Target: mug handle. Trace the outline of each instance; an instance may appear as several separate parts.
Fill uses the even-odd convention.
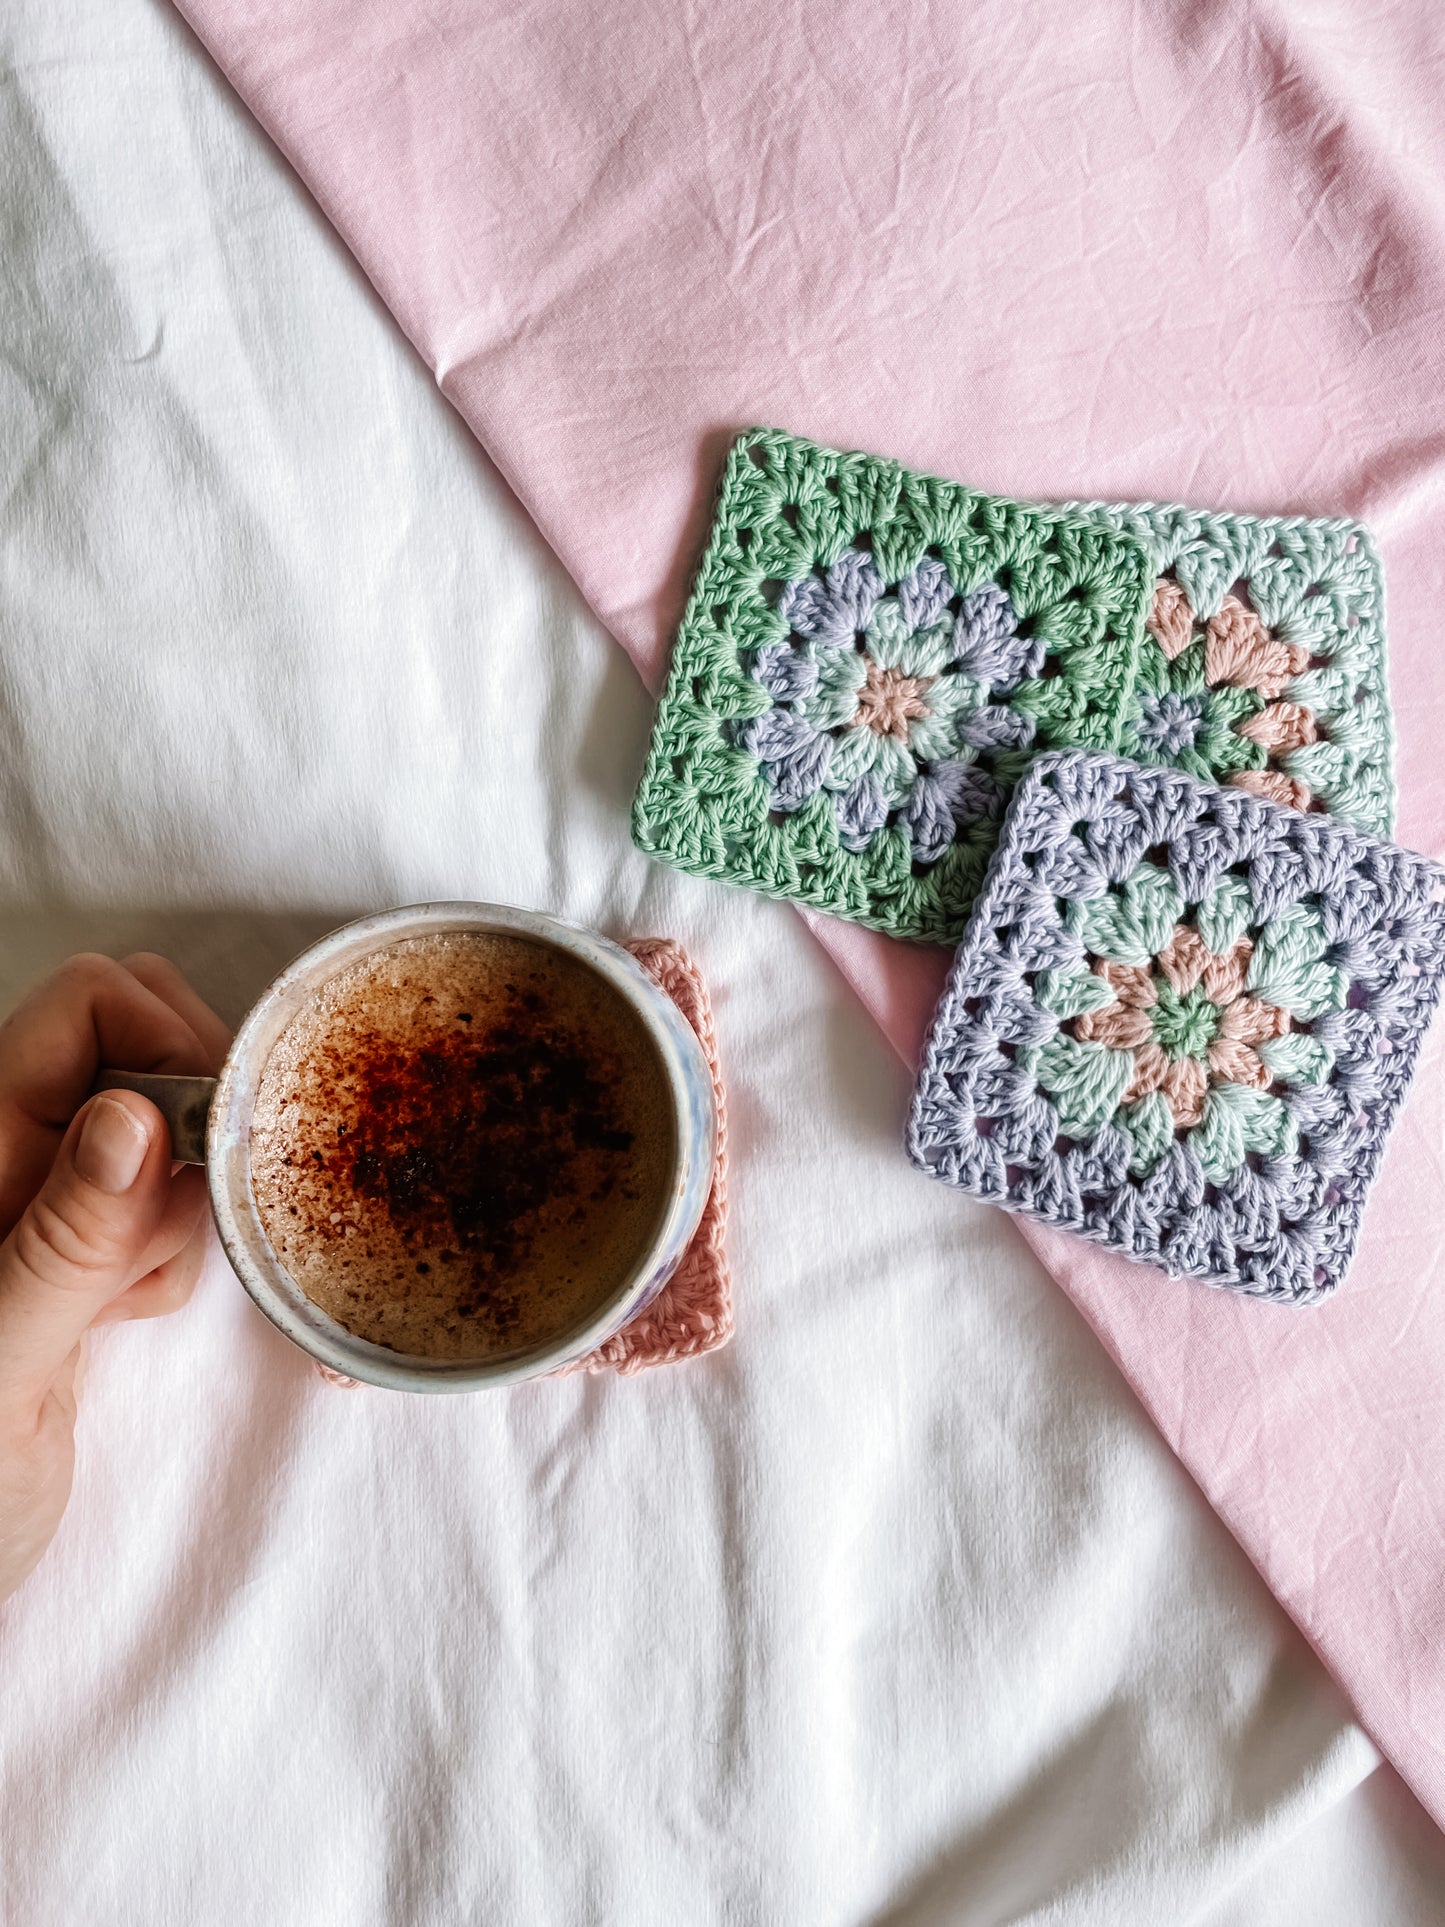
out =
[[[207,1118],[217,1079],[210,1077],[139,1073],[102,1069],[95,1080],[94,1091],[121,1090],[134,1091],[148,1098],[161,1112],[170,1130],[172,1158],[180,1163],[205,1165]]]

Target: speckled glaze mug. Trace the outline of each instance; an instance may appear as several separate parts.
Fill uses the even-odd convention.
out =
[[[384,1388],[422,1392],[467,1391],[545,1376],[588,1354],[641,1312],[673,1274],[697,1228],[712,1184],[717,1116],[710,1070],[698,1038],[675,1005],[625,950],[596,933],[540,913],[487,903],[443,902],[393,909],[340,927],[301,954],[278,976],[242,1022],[218,1078],[188,1078],[105,1071],[96,1088],[128,1088],[150,1096],[168,1119],[175,1158],[205,1166],[220,1241],[243,1286],[263,1313],[297,1346],[334,1372]],[[288,1024],[326,982],[367,955],[401,941],[443,933],[502,934],[559,950],[597,974],[636,1013],[658,1055],[672,1107],[673,1151],[665,1203],[651,1241],[629,1274],[590,1321],[543,1348],[511,1357],[458,1361],[405,1355],[357,1336],[323,1312],[292,1280],[265,1235],[251,1185],[251,1118],[267,1058]]]

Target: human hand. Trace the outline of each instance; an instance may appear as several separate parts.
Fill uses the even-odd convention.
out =
[[[25,1000],[0,1028],[0,1513],[0,1601],[29,1575],[56,1531],[71,1488],[77,1386],[87,1329],[100,1322],[162,1315],[186,1303],[198,1274],[204,1238],[205,1182],[199,1167],[172,1168],[167,1128],[156,1106],[134,1092],[111,1092],[87,1099],[98,1068],[204,1075],[216,1072],[229,1042],[226,1028],[165,958],[140,953],[120,963],[98,955],[75,956]]]

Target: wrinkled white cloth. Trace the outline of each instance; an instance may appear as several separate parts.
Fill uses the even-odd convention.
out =
[[[292,951],[350,913],[435,895],[500,898],[686,944],[710,978],[732,1101],[738,1338],[699,1365],[457,1399],[334,1391],[254,1312],[218,1254],[184,1315],[96,1337],[85,1391],[75,1495],[56,1546],[0,1617],[0,1919],[6,1927],[190,1927],[190,1923],[891,1923],[1352,1923],[1439,1921],[1445,1845],[1350,1720],[1335,1690],[1009,1223],[916,1178],[897,1149],[907,1079],[790,910],[654,868],[629,847],[625,816],[650,705],[302,194],[173,16],[145,0],[20,0],[0,23],[0,992],[7,1007],[29,978],[76,947],[164,949],[232,1020]]]

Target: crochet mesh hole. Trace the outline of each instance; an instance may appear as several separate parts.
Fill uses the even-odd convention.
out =
[[[747,449],[747,457],[752,464],[765,473],[769,471],[769,459],[766,449],[760,445],[755,443],[749,445]]]
[[[729,606],[724,603],[718,603],[711,606],[710,614],[715,627],[720,630],[725,629],[729,612]]]
[[[739,549],[745,553],[750,549],[754,532],[751,528],[741,528],[736,531],[736,538]]]
[[[800,510],[798,505],[794,503],[786,503],[781,505],[778,512],[781,518],[794,533],[798,530],[800,519]]]
[[[681,755],[676,755],[671,758],[671,767],[674,778],[680,780],[684,777],[686,770],[686,758]]]
[[[864,529],[857,532],[853,539],[853,547],[871,553],[874,546],[873,532],[869,529]]]

